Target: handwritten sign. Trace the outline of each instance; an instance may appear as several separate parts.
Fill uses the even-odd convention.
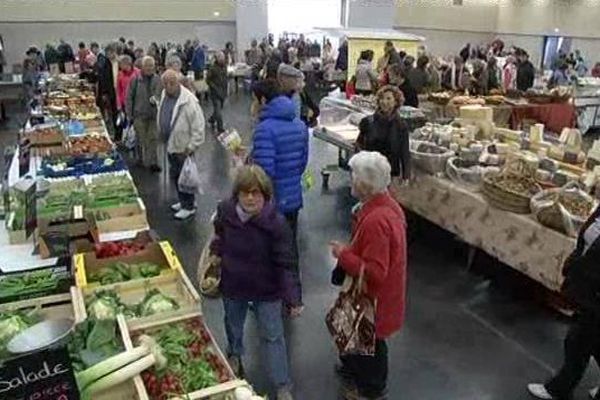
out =
[[[51,350],[46,350],[7,361],[0,366],[0,399],[7,400],[79,400],[80,398],[69,355],[65,347]]]

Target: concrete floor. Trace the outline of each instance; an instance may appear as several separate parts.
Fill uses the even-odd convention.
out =
[[[524,386],[531,381],[543,381],[561,364],[562,344],[568,322],[539,300],[543,292],[538,285],[483,255],[478,256],[475,265],[470,271],[465,270],[467,248],[447,233],[417,218],[412,225],[409,252],[408,307],[405,328],[390,340],[390,369],[389,386],[390,400],[521,400],[530,399]],[[335,298],[337,290],[328,283],[333,265],[327,244],[330,239],[349,239],[349,210],[354,201],[350,197],[348,176],[341,174],[332,176],[328,192],[318,187],[306,194],[305,207],[301,213],[299,238],[306,310],[301,317],[285,324],[296,400],[337,400],[338,384],[333,371],[336,355],[324,323],[325,313]],[[177,200],[174,188],[160,176],[133,167],[131,171],[147,207],[151,226],[164,238],[172,242],[192,280],[196,282],[197,261],[210,232],[209,219],[218,201],[228,196],[230,188],[228,160],[224,151],[211,134],[198,156],[206,193],[198,199],[198,213],[193,221],[175,222],[168,206]],[[250,318],[247,327],[247,356],[245,364],[249,381],[263,394],[269,389],[262,364],[255,322]],[[248,142],[251,133],[248,96],[240,94],[230,98],[225,107],[226,127],[236,127]],[[222,304],[219,300],[206,299],[202,305],[208,324],[225,350]],[[336,160],[336,149],[312,138],[310,167],[316,175],[322,166]],[[590,368],[574,399],[587,399],[586,390],[600,381],[596,367]],[[0,126],[0,144],[10,143],[13,139]],[[211,109],[204,103],[205,115]]]

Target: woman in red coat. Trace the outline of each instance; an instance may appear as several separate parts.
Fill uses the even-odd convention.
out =
[[[125,105],[129,90],[130,82],[140,74],[140,70],[134,67],[131,57],[127,55],[122,55],[119,60],[119,67],[120,69],[117,80],[117,103],[118,109],[124,112],[125,110]]]
[[[363,267],[367,295],[376,301],[375,323],[376,327],[376,349],[374,357],[358,355],[341,355],[342,364],[337,370],[344,380],[343,399],[386,399],[388,360],[386,339],[402,328],[405,310],[407,253],[406,248],[406,223],[404,213],[398,203],[389,195],[388,190],[391,180],[391,166],[385,157],[376,152],[361,152],[353,157],[349,164],[352,170],[352,193],[360,202],[354,217],[352,244],[346,245],[336,242],[331,243],[333,256],[338,259],[338,265],[347,276],[358,277]]]

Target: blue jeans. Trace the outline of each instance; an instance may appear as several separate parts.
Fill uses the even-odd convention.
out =
[[[272,302],[253,302],[255,312],[257,319],[262,349],[266,356],[269,375],[272,382],[279,388],[290,384],[289,370],[287,358],[287,351],[285,343],[281,300]],[[244,352],[243,339],[245,321],[250,302],[246,301],[223,298],[225,314],[225,324],[228,343],[228,355],[242,358]]]

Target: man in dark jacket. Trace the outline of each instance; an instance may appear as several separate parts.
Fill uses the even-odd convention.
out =
[[[529,56],[527,52],[521,51],[518,55],[519,63],[517,73],[517,89],[524,92],[533,87],[535,78],[535,68],[529,60]]]
[[[46,44],[46,49],[44,53],[44,57],[45,61],[48,66],[49,69],[51,65],[58,64],[60,60],[60,57],[58,52],[55,47],[50,44]]]
[[[336,62],[335,69],[338,70],[343,71],[347,71],[348,69],[348,44],[347,40],[344,39],[344,40],[338,50],[338,56]]]
[[[95,68],[97,79],[97,104],[102,112],[109,131],[113,136],[116,136],[117,103],[116,100],[116,82],[119,69],[117,58],[117,43],[110,43],[105,48],[104,53],[99,53]],[[120,137],[115,139],[120,141]]]
[[[209,122],[214,129],[216,123],[218,133],[224,132],[223,116],[222,114],[225,100],[227,96],[228,88],[228,82],[226,62],[225,56],[223,52],[218,52],[215,57],[215,61],[209,70],[207,77],[207,84],[209,87],[209,94],[213,107],[213,113],[209,120]]]
[[[389,75],[390,85],[396,86],[401,91],[403,95],[404,101],[403,105],[418,108],[419,104],[417,91],[415,89],[412,85],[405,72],[400,65],[396,64],[389,67]]]
[[[157,123],[156,119],[157,115],[157,105],[162,93],[162,86],[160,77],[156,73],[155,61],[153,57],[147,56],[142,59],[142,67],[141,74],[132,80],[128,91],[128,95],[126,103],[126,115],[132,120],[138,142],[138,162],[149,169],[153,172],[160,172],[161,168],[158,165],[158,142]]]
[[[61,38],[58,48],[59,60],[59,68],[61,73],[65,73],[65,63],[73,63],[75,60],[75,56],[72,47]]]
[[[194,71],[194,80],[200,80],[204,78],[204,73],[206,61],[204,49],[203,48],[198,41],[195,41],[193,47],[193,52],[191,52],[191,56],[190,61],[192,71]]]
[[[387,57],[388,57],[388,61],[387,65],[399,65],[403,62],[402,61],[399,54],[395,48],[395,47],[392,41],[386,41],[384,50]]]
[[[600,206],[593,213],[582,227],[579,233],[576,249],[565,261],[563,272],[565,279],[562,290],[565,295],[576,305],[577,309],[565,341],[565,357],[563,365],[556,375],[545,384],[528,384],[528,391],[535,397],[541,399],[570,399],[575,388],[583,377],[592,356],[598,361],[600,357],[600,299],[598,295],[600,291],[600,270],[597,263],[600,258]],[[600,394],[594,389],[593,400],[600,400]]]
[[[294,103],[288,96],[279,94],[276,80],[268,80],[257,83],[253,91],[256,98],[262,105],[259,118],[259,122],[254,131],[252,157],[253,161],[262,167],[272,180],[274,185],[275,201],[279,210],[286,218],[296,238],[299,212],[303,205],[302,180],[308,161],[308,130],[304,123],[297,117]],[[302,302],[300,278],[297,273],[296,301],[288,306],[293,314],[300,312]],[[294,253],[298,260],[297,241],[294,239]]]

